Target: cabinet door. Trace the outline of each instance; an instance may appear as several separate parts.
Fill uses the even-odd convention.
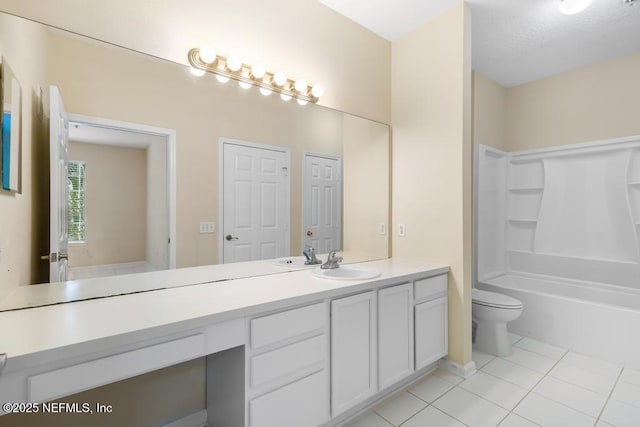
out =
[[[374,291],[332,301],[331,306],[331,381],[332,411],[333,417],[374,394],[377,390],[376,383],[376,334],[375,329],[376,321],[375,291]]]
[[[315,427],[329,420],[328,405],[328,395],[326,391],[326,371],[322,370],[314,374],[254,399],[249,402],[249,426],[254,427],[297,426],[302,427]]]
[[[404,284],[380,290],[378,294],[378,373],[379,389],[383,389],[407,376],[413,372],[413,301],[411,284]]]
[[[447,308],[447,298],[443,297],[435,300],[416,305],[415,310],[415,348],[416,370],[420,369],[436,361],[448,353],[448,331]]]

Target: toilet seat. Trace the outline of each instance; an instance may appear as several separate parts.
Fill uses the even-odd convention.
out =
[[[493,307],[505,309],[519,309],[523,308],[522,302],[509,296],[493,292],[472,288],[472,303],[489,307]]]

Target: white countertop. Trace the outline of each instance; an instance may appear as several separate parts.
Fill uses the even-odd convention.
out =
[[[183,329],[235,319],[285,307],[356,292],[397,282],[399,276],[408,280],[445,273],[450,269],[445,266],[434,266],[424,262],[398,259],[386,259],[354,264],[360,266],[379,270],[382,274],[375,279],[360,281],[339,281],[317,278],[308,270],[277,273],[279,267],[272,266],[270,275],[212,282],[215,278],[229,273],[225,270],[233,268],[263,270],[267,261],[255,262],[253,268],[246,263],[155,272],[101,279],[123,286],[134,282],[153,283],[157,280],[177,286],[158,290],[5,312],[0,312],[0,353],[7,353],[8,361],[5,372],[21,368],[31,358],[42,359],[47,353],[64,347],[82,345],[91,346],[107,338],[156,329],[164,333],[177,324]],[[200,285],[180,286],[195,283]]]

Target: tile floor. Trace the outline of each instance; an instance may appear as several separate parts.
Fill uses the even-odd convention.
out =
[[[514,350],[509,357],[496,357],[478,352],[472,354],[478,371],[466,380],[439,369],[408,389],[391,397],[353,423],[348,427],[432,427],[485,426],[518,427],[541,426],[576,427],[588,426],[605,427],[640,427],[640,371],[628,369],[578,354],[531,339],[510,334]]]

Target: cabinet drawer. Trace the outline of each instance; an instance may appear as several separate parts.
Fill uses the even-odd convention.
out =
[[[299,427],[307,426],[311,427],[320,425],[327,421],[329,417],[326,370],[323,370],[307,377],[252,400],[249,403],[249,426],[254,427],[294,426]]]
[[[445,274],[414,281],[415,290],[414,288],[414,297],[416,301],[421,300],[432,299],[441,296],[446,295],[447,289],[447,274]]]
[[[251,369],[250,378],[251,387],[255,387],[278,378],[283,377],[300,370],[321,363],[326,360],[327,350],[327,339],[326,335],[321,335],[303,341],[280,348],[251,358],[250,363]]]
[[[40,402],[50,400],[125,379],[151,371],[200,357],[206,354],[205,349],[205,336],[201,334],[107,357],[29,377],[28,382],[28,402]]]
[[[251,344],[252,348],[257,348],[295,337],[296,336],[314,331],[325,327],[327,322],[327,313],[325,303],[320,303],[314,305],[303,307],[274,314],[254,319],[251,320],[250,327]]]

